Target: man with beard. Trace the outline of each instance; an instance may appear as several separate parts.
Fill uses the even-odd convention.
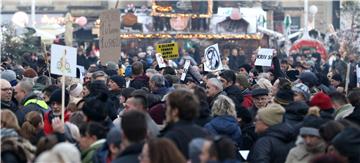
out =
[[[326,144],[325,142],[321,137],[319,131],[320,126],[325,122],[323,119],[314,116],[310,116],[305,118],[304,122],[303,127],[300,128],[300,134],[302,141],[295,147],[291,149],[287,157],[286,162],[287,163],[299,163],[301,162],[306,163],[308,162],[316,155],[324,153],[326,148]]]

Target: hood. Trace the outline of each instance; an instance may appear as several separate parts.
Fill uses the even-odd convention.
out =
[[[289,105],[285,107],[286,111],[286,115],[290,115],[299,117],[303,117],[307,114],[309,106],[304,102],[303,101],[299,102],[300,101],[296,101],[289,104]]]
[[[282,123],[275,125],[268,128],[267,132],[264,134],[267,136],[269,136],[277,138],[285,142],[290,142],[295,140],[296,138],[296,132],[294,128],[290,125],[287,123]]]
[[[239,127],[235,118],[236,117],[228,116],[218,116],[211,120],[210,125],[219,133],[217,134],[224,135],[229,135],[234,133]]]

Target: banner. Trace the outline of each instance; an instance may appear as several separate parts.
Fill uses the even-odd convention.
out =
[[[214,44],[206,48],[205,51],[204,55],[205,59],[204,67],[204,71],[210,72],[219,71],[223,69],[223,66],[221,60],[221,55],[219,51],[218,44]]]
[[[100,32],[99,36],[100,56],[100,60],[102,64],[104,64],[109,61],[118,61],[120,57],[121,48],[120,31],[120,14],[118,10],[114,9],[110,10],[108,10],[101,13],[100,16]]]
[[[156,47],[156,52],[161,54],[163,59],[170,60],[170,59],[174,59],[179,57],[178,46],[178,44],[176,43],[166,43],[164,44],[157,44]]]
[[[76,77],[77,49],[72,47],[53,44],[51,46],[51,61],[50,70],[52,74],[69,76],[72,77]]]
[[[260,48],[256,57],[255,65],[258,66],[271,66],[272,62],[272,58],[274,49],[261,48],[261,50]]]

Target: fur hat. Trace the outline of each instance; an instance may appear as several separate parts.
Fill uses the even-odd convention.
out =
[[[51,94],[49,101],[49,105],[50,104],[53,102],[57,102],[61,104],[62,100],[62,91],[60,88],[56,90]],[[69,99],[69,94],[67,90],[65,90],[65,106],[67,106],[69,102],[70,98]]]
[[[332,107],[331,98],[326,94],[322,92],[319,92],[315,94],[310,101],[310,106],[317,106],[322,110],[327,110],[332,109]]]
[[[281,105],[273,103],[273,104],[268,105],[267,107],[259,110],[257,114],[261,120],[262,121],[266,124],[270,126],[272,126],[280,123],[283,121],[283,117],[285,112],[285,110]]]

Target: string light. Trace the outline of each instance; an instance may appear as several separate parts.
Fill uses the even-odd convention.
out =
[[[150,39],[154,38],[167,39],[253,39],[258,40],[262,39],[262,35],[260,34],[122,34],[121,33],[120,38],[125,39]]]

